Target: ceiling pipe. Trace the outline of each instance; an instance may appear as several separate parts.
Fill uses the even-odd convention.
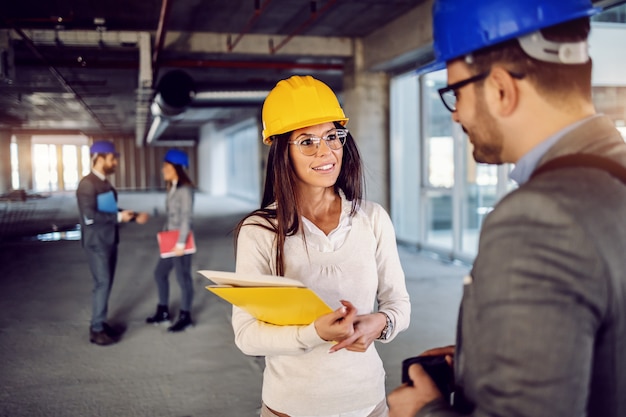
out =
[[[151,58],[151,43],[150,34],[146,32],[141,32],[137,36],[139,52],[138,88],[136,92],[136,108],[135,139],[137,148],[143,146],[147,126],[149,117],[149,108],[153,93],[153,74]]]
[[[149,130],[146,136],[146,141],[149,145],[158,138],[169,125],[169,121],[161,106],[167,109],[167,103],[163,101],[157,86],[157,93],[150,107],[150,111],[154,117]],[[156,80],[158,76],[159,66],[159,59],[165,40],[166,33],[165,24],[169,16],[170,6],[169,0],[162,0],[161,9],[155,37],[155,43],[152,56],[152,81]],[[138,136],[137,141],[143,141]],[[167,75],[163,78],[168,78]]]
[[[227,40],[227,44],[228,52],[232,52],[236,46],[242,38],[251,28],[256,21],[260,16],[263,11],[272,0],[265,0],[261,6],[260,4],[260,0],[255,0],[255,10],[253,16],[249,20],[245,27],[241,30],[236,39],[232,43],[229,35]]]
[[[191,103],[196,93],[194,81],[188,74],[181,70],[173,70],[164,75],[159,82],[156,89],[156,95],[150,107],[151,112],[154,117],[146,138],[147,145],[157,141],[159,136],[163,133],[171,121],[177,120]]]
[[[170,6],[170,0],[163,0],[159,19],[155,36],[155,43],[152,60],[153,70],[153,79],[156,79],[158,74],[158,63],[159,57],[164,45],[166,33],[165,24],[169,16]]]
[[[154,100],[151,106],[151,111],[154,116],[161,116],[171,118],[176,116],[183,112],[193,99],[196,93],[195,84],[193,80],[188,74],[181,70],[174,70],[165,74],[158,83]]]
[[[344,65],[340,63],[291,62],[279,61],[243,61],[199,60],[187,60],[167,60],[161,62],[161,67],[172,68],[227,68],[250,69],[268,69],[291,70],[343,71]],[[105,62],[89,63],[89,68],[108,69],[137,69],[139,65],[135,62],[121,61],[109,61]],[[49,63],[61,67],[80,67],[80,63],[78,63],[74,60],[53,60]],[[19,64],[26,64],[32,66],[36,66],[35,62],[20,60]]]
[[[338,1],[336,0],[329,0],[322,8],[318,13],[317,8],[317,1],[310,1],[311,13],[308,19],[299,26],[290,34],[285,38],[276,46],[274,46],[272,41],[270,40],[269,50],[270,48],[270,54],[274,54],[280,49],[284,46],[294,37],[301,32],[307,27],[315,20],[324,13]]]
[[[342,71],[344,68],[344,64],[303,62],[290,62],[268,61],[231,61],[209,60],[169,60],[162,63],[164,67],[189,68],[231,68],[256,69],[304,70],[333,71]]]
[[[165,130],[169,125],[169,120],[159,116],[154,118],[147,135],[146,140],[146,144],[150,145],[156,142],[160,136]]]

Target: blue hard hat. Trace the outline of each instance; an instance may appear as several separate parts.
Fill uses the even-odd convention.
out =
[[[445,68],[447,62],[475,51],[555,25],[579,18],[586,17],[599,13],[601,9],[593,6],[590,0],[435,0],[432,11],[433,19],[433,45],[435,60],[416,70],[421,74]]]
[[[111,153],[117,156],[120,154],[115,150],[115,146],[112,142],[106,141],[96,141],[91,145],[90,150],[90,155],[99,154],[106,154]]]
[[[165,154],[164,161],[176,165],[180,165],[186,168],[189,166],[189,160],[187,155],[184,151],[176,149],[171,149]]]

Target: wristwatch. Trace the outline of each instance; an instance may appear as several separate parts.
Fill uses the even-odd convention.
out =
[[[379,312],[386,316],[386,322],[385,326],[381,332],[380,337],[379,335],[378,340],[388,340],[393,331],[394,326],[393,322],[388,314],[383,312]]]

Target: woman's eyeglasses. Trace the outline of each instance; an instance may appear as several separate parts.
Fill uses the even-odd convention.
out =
[[[333,150],[339,150],[344,146],[348,133],[348,129],[333,129],[327,132],[326,132],[324,136],[320,138],[313,135],[307,134],[300,135],[296,140],[288,142],[290,144],[297,145],[300,152],[306,156],[314,156],[318,151],[321,141],[324,140],[329,148]]]

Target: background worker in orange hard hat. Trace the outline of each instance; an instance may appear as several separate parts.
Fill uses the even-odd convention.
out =
[[[244,218],[237,229],[236,272],[278,275],[297,279],[316,292],[335,311],[319,318],[309,325],[295,326],[276,326],[259,321],[242,309],[234,307],[232,320],[237,346],[248,355],[265,356],[266,364],[263,383],[261,416],[388,416],[385,394],[385,373],[373,341],[388,342],[409,325],[410,303],[396,246],[395,233],[388,214],[377,204],[362,199],[363,185],[361,161],[355,141],[345,126],[348,121],[335,95],[327,85],[309,76],[294,76],[279,82],[266,98],[263,107],[263,141],[270,146],[262,207]],[[378,301],[378,311],[372,310]]]
[[[587,39],[590,28],[589,16],[597,12],[589,0],[436,0],[433,9],[434,44],[437,61],[427,69],[447,67],[448,87],[439,90],[445,105],[467,133],[476,161],[490,164],[515,163],[511,176],[520,186],[503,199],[487,217],[481,232],[478,254],[465,284],[458,326],[456,350],[452,347],[430,351],[426,354],[443,354],[454,361],[453,407],[442,395],[425,371],[437,368],[415,364],[409,368],[410,384],[401,386],[389,395],[391,417],[450,417],[460,415],[514,417],[626,417],[626,264],[623,259],[626,236],[626,144],[608,117],[596,114],[591,95],[591,62],[587,53]]]

